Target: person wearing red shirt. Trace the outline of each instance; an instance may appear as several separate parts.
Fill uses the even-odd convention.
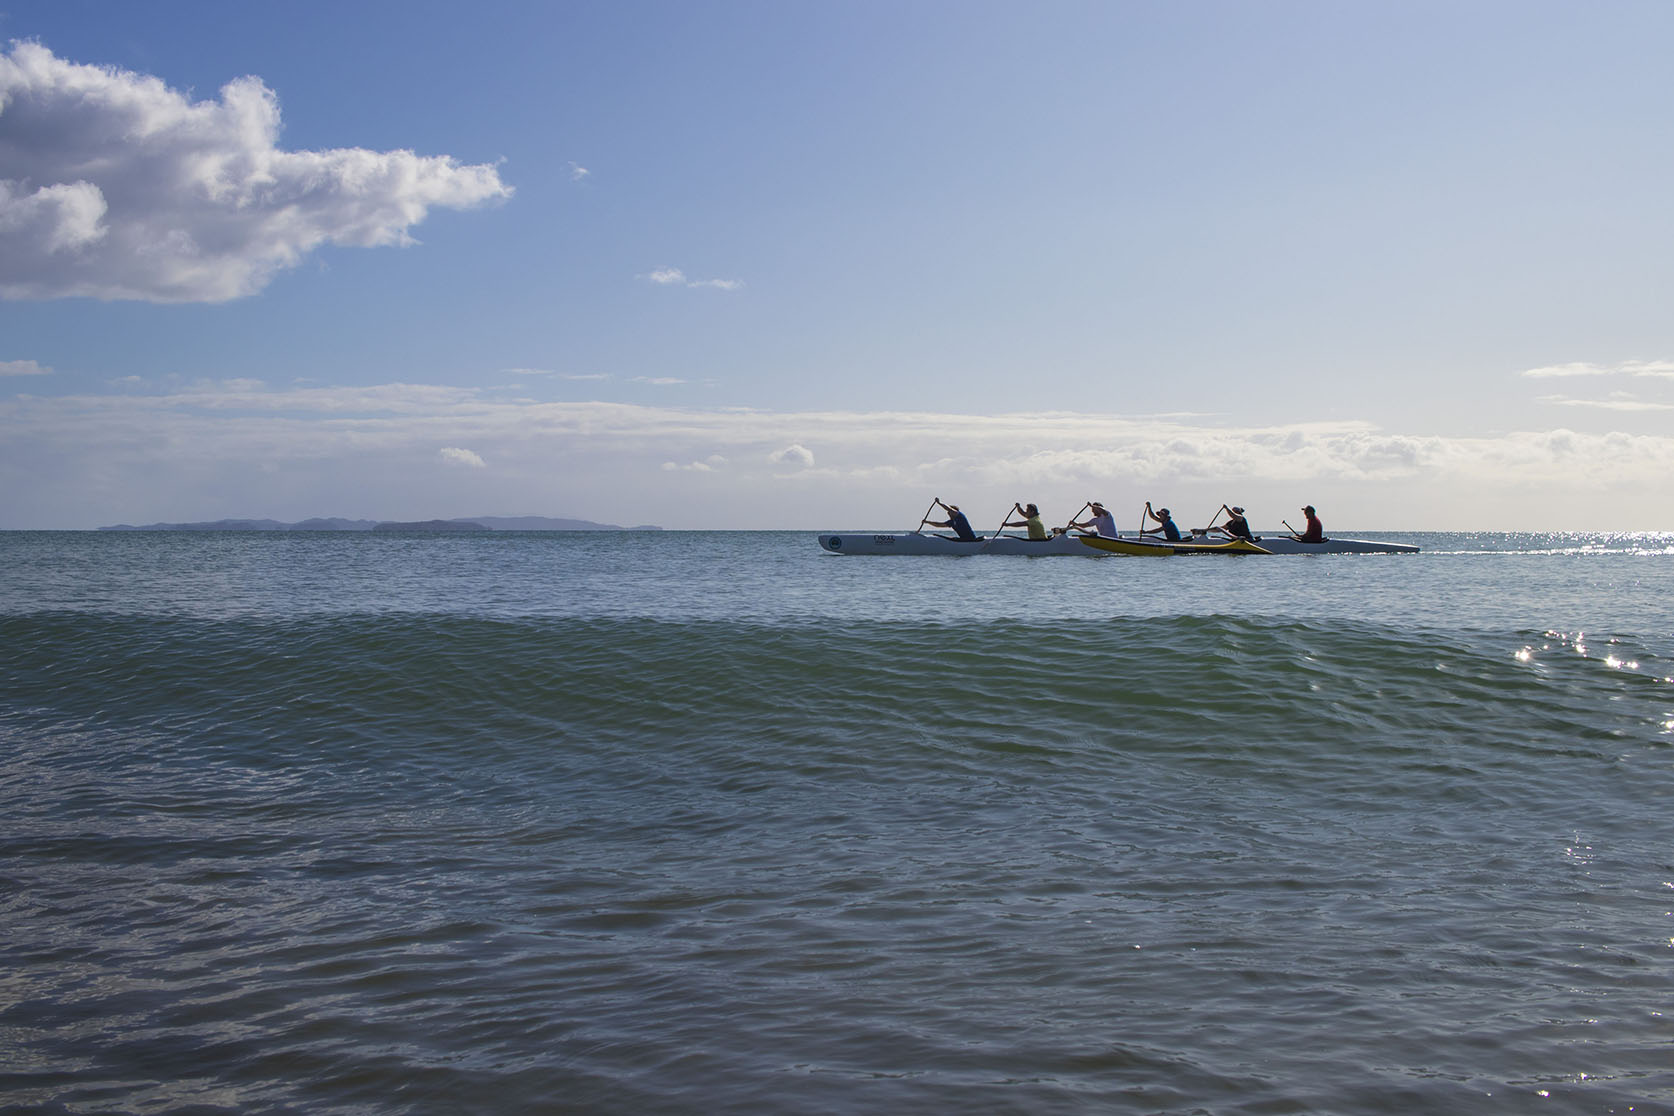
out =
[[[1301,510],[1306,517],[1306,527],[1300,535],[1295,536],[1300,542],[1309,543],[1319,543],[1325,541],[1322,524],[1316,514],[1315,509],[1312,505],[1304,506]]]

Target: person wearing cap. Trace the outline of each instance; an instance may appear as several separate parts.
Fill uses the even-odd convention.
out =
[[[1325,541],[1322,524],[1316,514],[1315,508],[1311,505],[1301,507],[1302,512],[1306,518],[1306,527],[1302,533],[1293,537],[1304,543],[1320,543]]]
[[[1239,538],[1253,541],[1254,537],[1245,517],[1245,512],[1243,508],[1238,506],[1228,506],[1229,517],[1226,523],[1212,528],[1232,538]]]
[[[1086,522],[1071,522],[1069,527],[1092,532],[1101,537],[1115,538],[1118,534],[1113,517],[1099,501],[1093,501],[1089,504],[1092,514]]]
[[[1180,530],[1171,517],[1170,509],[1164,508],[1153,512],[1147,502],[1146,514],[1149,518],[1153,519],[1160,525],[1156,528],[1142,528],[1141,534],[1161,533],[1164,539],[1168,541],[1181,541],[1182,537]]]
[[[936,503],[944,508],[948,514],[948,520],[943,522],[927,521],[930,526],[950,529],[954,531],[957,538],[963,541],[979,541],[963,512],[955,505],[945,504],[938,499]]]
[[[1006,527],[1026,527],[1029,540],[1041,541],[1050,537],[1049,533],[1042,520],[1037,505],[1033,503],[1020,507],[1024,514],[1024,519],[1016,522],[1008,521],[1002,525],[1002,529]],[[1014,505],[1015,510],[1019,505]]]

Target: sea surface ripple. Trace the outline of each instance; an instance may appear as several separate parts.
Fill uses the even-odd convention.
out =
[[[659,570],[630,537],[0,536],[0,1109],[43,1112],[1600,1113],[1674,1110],[1671,790],[1674,786],[1674,557],[1643,545],[1458,538],[1413,558],[1206,560],[855,559],[821,556],[805,534],[658,537]]]

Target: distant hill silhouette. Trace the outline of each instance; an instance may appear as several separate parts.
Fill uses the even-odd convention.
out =
[[[376,532],[488,532],[493,529],[475,521],[449,520],[429,520],[412,522],[379,522],[371,529]]]
[[[411,522],[313,518],[294,523],[286,523],[270,519],[227,519],[204,522],[178,523],[156,523],[140,526],[124,524],[97,528],[102,531],[469,531],[661,531],[661,527],[650,525],[626,527],[578,519],[526,516],[522,517],[479,517]]]

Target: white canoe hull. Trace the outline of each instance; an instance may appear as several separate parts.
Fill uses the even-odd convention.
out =
[[[957,556],[984,555],[1047,556],[1099,556],[1100,552],[1080,544],[1078,536],[1065,534],[1038,541],[1006,535],[974,541],[964,541],[946,536],[913,532],[900,534],[845,533],[822,534],[817,537],[821,548],[829,553],[852,555],[934,555]]]

